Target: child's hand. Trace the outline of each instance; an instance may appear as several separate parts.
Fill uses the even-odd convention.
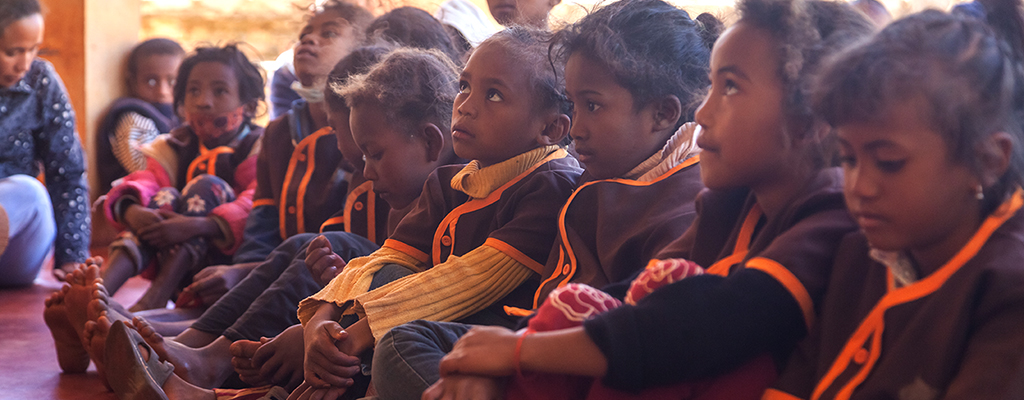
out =
[[[287,400],[308,400],[312,399],[325,400],[335,400],[341,397],[348,388],[337,388],[333,387],[323,388],[318,388],[304,381],[299,387],[292,391]]]
[[[451,352],[443,358],[440,364],[440,370],[442,377],[457,374],[466,374],[492,376],[509,376],[515,373],[514,351],[519,334],[507,328],[494,326],[479,326],[473,328],[458,340]]]
[[[314,278],[321,286],[325,286],[336,276],[341,273],[347,263],[338,255],[334,253],[330,243],[322,234],[313,239],[307,248],[305,262],[310,272]]]
[[[178,244],[197,236],[205,236],[212,231],[219,231],[219,228],[213,220],[207,217],[196,217],[184,216],[171,211],[159,210],[159,215],[164,218],[162,222],[145,227],[136,234],[142,241],[158,248],[162,248]]]
[[[504,387],[505,379],[470,375],[451,375],[443,377],[423,393],[421,400],[458,400],[462,399],[469,400],[499,400],[504,398]]]
[[[304,328],[303,337],[305,349],[303,365],[305,382],[316,388],[338,387],[345,388],[353,384],[353,376],[360,372],[360,359],[355,356],[348,355],[338,349],[338,342],[346,340],[348,335],[337,322],[328,320],[311,320]]]
[[[163,220],[156,210],[146,208],[137,204],[133,204],[125,211],[124,216],[125,224],[131,232],[136,233],[148,226],[158,223]]]
[[[190,285],[183,289],[183,292],[190,292],[192,296],[198,298],[202,304],[209,305],[213,304],[246,276],[258,263],[244,263],[246,264],[224,265],[220,265],[207,267],[201,270],[193,277],[193,281]]]
[[[232,343],[229,348],[231,356],[231,364],[242,381],[254,387],[272,385],[273,383],[263,377],[260,373],[259,367],[254,365],[252,360],[255,353],[268,339],[262,337],[260,342],[245,340],[239,340]]]
[[[262,344],[251,357],[253,367],[258,370],[261,377],[273,384],[288,388],[298,386],[303,380],[303,363],[304,359],[303,330],[301,325],[295,325],[288,328],[276,337],[269,339],[261,339]]]

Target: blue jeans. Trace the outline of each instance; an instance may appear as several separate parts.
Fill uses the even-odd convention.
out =
[[[451,322],[438,322],[417,320],[392,329],[380,339],[375,347],[372,373],[375,388],[381,400],[420,399],[424,391],[440,379],[439,362],[450,351],[461,336],[467,332],[473,325]]]
[[[0,180],[0,205],[6,213],[9,223],[7,227],[9,242],[0,255],[0,286],[24,286],[32,284],[52,248],[56,233],[56,225],[49,195],[43,185],[35,178],[25,175],[14,175]]]

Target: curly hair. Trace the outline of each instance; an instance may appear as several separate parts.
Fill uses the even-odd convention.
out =
[[[6,27],[16,21],[37,14],[41,14],[43,10],[42,6],[38,0],[0,0],[0,36],[2,36]]]
[[[926,106],[921,115],[945,141],[953,161],[965,163],[975,171],[981,171],[981,160],[974,157],[985,139],[995,132],[1007,132],[1014,139],[1010,168],[997,185],[985,189],[985,198],[997,204],[1018,185],[1024,184],[1024,124],[1024,69],[1021,62],[1024,51],[1024,25],[1017,0],[998,0],[974,5],[984,9],[978,16],[960,12],[948,13],[931,10],[912,15],[892,23],[869,41],[852,47],[829,61],[816,86],[815,108],[834,127],[857,121],[879,122],[892,117],[888,111],[893,105],[916,99],[924,99]]]
[[[747,23],[770,34],[776,44],[780,62],[776,71],[784,87],[783,109],[787,124],[785,131],[794,138],[803,139],[813,134],[821,118],[812,111],[811,93],[816,74],[820,72],[824,58],[839,51],[868,36],[875,28],[863,14],[848,4],[835,1],[809,0],[742,0],[738,6],[740,13],[740,23]],[[811,142],[808,152],[815,166],[820,168],[832,163],[830,137]]]
[[[264,76],[261,68],[250,60],[243,52],[239,50],[237,44],[229,44],[223,47],[199,47],[182,61],[173,90],[174,105],[175,111],[183,105],[189,76],[196,65],[203,62],[217,62],[227,66],[233,70],[238,81],[239,99],[242,104],[262,102],[265,96],[264,91]]]
[[[134,96],[135,94],[135,84],[138,73],[138,68],[140,61],[148,57],[160,55],[179,56],[184,56],[185,52],[179,43],[173,40],[165,38],[151,38],[135,46],[128,54],[126,64],[126,74],[127,86]]]
[[[326,105],[333,110],[340,110],[347,107],[345,98],[337,91],[345,85],[351,76],[365,73],[372,67],[386,54],[393,49],[382,46],[367,46],[356,49],[338,63],[331,72],[328,77],[327,88],[324,92]]]
[[[462,52],[457,48],[445,27],[435,18],[425,11],[414,7],[399,7],[377,18],[366,29],[367,42],[371,44],[401,46],[423,49],[435,49],[441,51],[453,62],[461,63]]]
[[[335,0],[329,0],[319,6],[314,8],[314,12],[308,16],[308,20],[329,11],[337,13],[351,25],[357,42],[363,42],[366,38],[365,33],[366,29],[374,19],[373,15],[365,8],[356,4],[352,3]]]
[[[543,101],[537,102],[537,109],[554,109],[563,114],[572,115],[572,104],[565,93],[564,76],[564,64],[550,63],[548,56],[549,46],[551,45],[552,33],[534,28],[522,26],[512,26],[494,34],[479,45],[478,49],[488,45],[500,46],[511,55],[511,59],[518,60],[518,65],[533,69],[528,75],[533,81],[535,97]]]
[[[580,53],[597,60],[611,72],[617,83],[628,90],[633,97],[635,109],[639,110],[655,99],[668,95],[675,95],[683,105],[683,114],[675,128],[691,120],[710,83],[708,76],[710,51],[724,25],[711,14],[703,13],[695,20],[685,11],[661,0],[622,0],[597,9],[576,23],[568,26],[555,34],[549,55],[554,62],[564,65],[571,54]]]
[[[345,98],[347,105],[351,108],[370,102],[380,105],[388,123],[405,129],[410,133],[414,131],[417,125],[425,121],[435,124],[443,132],[450,132],[453,104],[458,91],[458,68],[444,53],[432,49],[398,48],[385,56],[365,74],[350,76],[345,84],[340,86],[331,86],[333,91]]]

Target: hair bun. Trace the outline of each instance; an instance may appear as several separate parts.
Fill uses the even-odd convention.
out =
[[[707,48],[711,49],[724,28],[724,23],[711,13],[705,12],[700,14],[694,19],[697,23],[698,27],[698,31],[703,42]]]

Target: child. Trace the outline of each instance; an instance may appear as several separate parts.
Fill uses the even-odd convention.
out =
[[[182,282],[212,261],[221,263],[236,249],[242,237],[242,229],[251,206],[252,192],[255,185],[255,165],[262,129],[250,122],[263,95],[261,71],[232,44],[222,48],[200,48],[182,63],[180,77],[175,86],[175,104],[182,109],[186,124],[143,148],[148,157],[145,170],[132,173],[108,193],[104,206],[106,214],[117,228],[127,228],[128,235],[111,245],[111,257],[103,270],[102,279],[112,293],[128,278],[143,272],[155,254],[159,264],[151,285],[132,310],[163,308]],[[217,248],[208,252],[210,243]]]
[[[400,7],[392,10],[374,20],[367,29],[367,35],[371,43],[384,44],[394,43],[408,47],[424,49],[436,49],[442,52],[458,65],[462,65],[463,55],[461,49],[457,47],[443,25],[438,20],[422,9],[411,7]]]
[[[580,185],[563,207],[558,222],[559,231],[542,275],[548,277],[533,298],[543,300],[550,291],[571,281],[599,287],[630,278],[641,266],[635,259],[649,259],[687,229],[695,216],[693,200],[701,189],[694,124],[689,122],[706,86],[708,59],[717,28],[692,21],[686,12],[659,0],[625,1],[614,2],[555,35],[558,66],[565,65],[566,90],[574,106],[571,134],[586,166]],[[374,382],[379,395],[385,398],[419,398],[424,390],[439,378],[438,362],[468,325],[438,322],[418,321],[393,328],[377,345],[374,356]],[[616,54],[609,43],[624,43],[623,51]],[[647,21],[642,30],[632,25],[635,19]]]
[[[568,197],[581,171],[560,145],[570,127],[555,74],[542,61],[547,51],[540,33],[518,28],[500,32],[483,43],[472,55],[459,81],[460,90],[451,113],[455,153],[475,160],[466,166],[442,167],[432,173],[414,209],[405,217],[382,248],[370,256],[352,260],[324,290],[300,303],[299,316],[304,323],[304,342],[306,347],[305,380],[298,393],[335,390],[350,387],[354,372],[335,361],[351,362],[392,327],[415,319],[486,321],[492,323],[510,323],[497,306],[528,304],[529,286],[519,287],[541,271],[543,258],[553,240],[557,208]],[[371,120],[390,119],[387,110],[371,110],[365,115],[355,111],[368,96],[364,89],[344,93],[354,110],[351,123],[354,129]],[[403,268],[415,272],[376,290],[367,291],[375,274]],[[393,157],[420,156],[382,153],[378,148],[366,146],[368,178],[372,161]],[[340,316],[355,313],[360,320],[347,328],[348,336],[340,336]],[[403,69],[378,67],[369,74],[401,74]],[[318,255],[311,246],[306,264],[317,265]],[[422,233],[434,231],[432,239]],[[437,79],[428,75],[416,79]],[[423,57],[413,52],[408,57]]]
[[[257,164],[257,186],[252,213],[247,221],[244,242],[233,259],[233,263],[256,263],[264,260],[283,240],[300,233],[315,233],[325,221],[344,206],[345,195],[348,189],[345,170],[341,170],[343,157],[333,136],[327,128],[327,116],[324,104],[324,87],[331,69],[364,40],[364,30],[373,18],[364,8],[353,4],[330,1],[316,10],[300,33],[300,42],[295,51],[295,72],[305,90],[298,91],[306,97],[294,102],[290,111],[268,125]]]
[[[492,17],[500,24],[507,27],[517,25],[526,26],[541,29],[548,29],[548,17],[550,12],[553,7],[561,3],[561,0],[487,0],[487,4]]]
[[[96,144],[97,170],[100,181],[100,190],[104,193],[110,190],[113,181],[135,171],[145,169],[146,155],[139,150],[141,146],[154,140],[158,134],[169,132],[178,125],[178,119],[174,112],[173,101],[173,89],[178,70],[185,52],[178,43],[170,39],[154,38],[145,41],[134,47],[128,55],[126,65],[126,86],[130,95],[116,100],[111,106],[99,127]]]
[[[469,374],[508,376],[523,371],[602,377],[607,388],[634,392],[682,382],[693,382],[726,374],[766,353],[784,358],[813,322],[815,306],[822,295],[829,265],[842,236],[855,228],[843,206],[839,171],[827,167],[818,146],[827,128],[808,109],[805,84],[822,57],[871,32],[870,23],[846,4],[818,1],[802,2],[747,0],[740,3],[741,19],[719,38],[711,54],[711,90],[694,117],[703,130],[700,136],[702,178],[708,189],[697,198],[697,219],[686,233],[656,256],[647,268],[661,272],[683,271],[680,277],[693,274],[692,265],[671,258],[688,258],[709,272],[668,284],[630,305],[621,306],[582,322],[582,326],[532,334],[493,327],[476,328],[463,336],[441,364],[442,375]],[[734,382],[747,387],[746,397],[758,396],[773,376],[771,362],[763,356],[755,362],[754,380]],[[458,375],[449,384],[446,376],[424,396],[435,399],[463,377]],[[705,394],[701,385],[677,388],[676,396]],[[599,388],[596,398],[625,395]]]
[[[74,113],[63,84],[50,63],[36,57],[43,40],[44,22],[38,0],[5,0],[0,6],[0,96],[3,102],[0,108],[0,210],[0,230],[7,245],[0,252],[0,286],[30,286],[53,249],[54,275],[59,279],[88,257],[90,238],[89,190],[85,175],[85,159],[75,127]],[[36,178],[42,172],[45,176],[45,188]]]
[[[845,199],[861,230],[843,239],[816,329],[802,345],[765,399],[808,399],[947,398],[994,399],[1024,398],[1021,376],[1024,369],[1024,310],[1022,258],[1024,223],[1021,186],[1024,161],[1021,112],[1024,83],[1021,60],[1024,29],[1018,0],[982,2],[982,18],[930,10],[895,21],[871,40],[846,51],[830,63],[818,85],[816,107],[837,130],[846,180]]]

